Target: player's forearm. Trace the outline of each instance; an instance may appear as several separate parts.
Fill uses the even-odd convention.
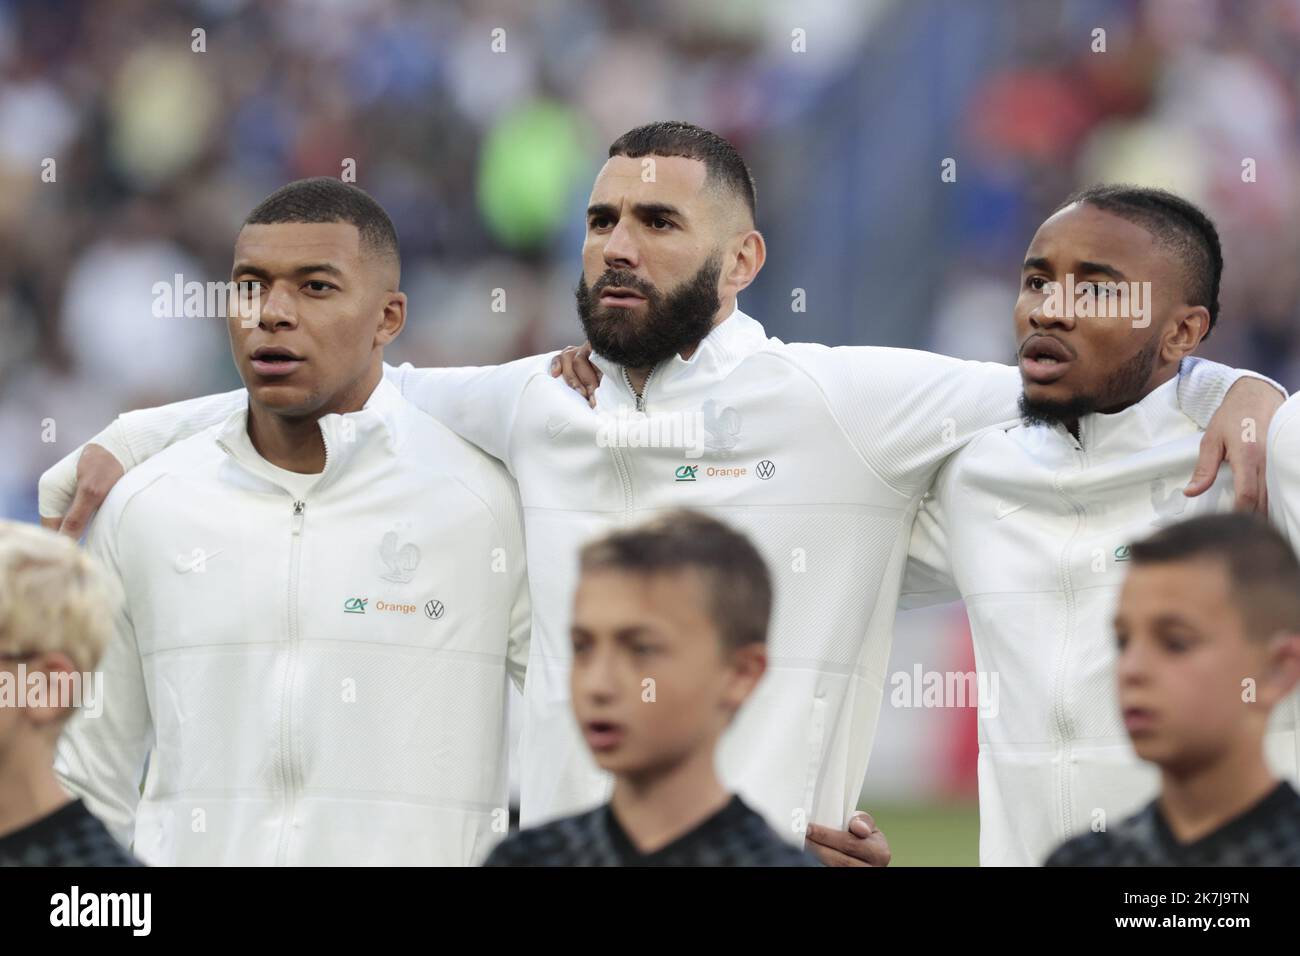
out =
[[[1264,376],[1249,370],[1236,369],[1216,362],[1196,357],[1185,357],[1180,366],[1177,390],[1180,409],[1202,429],[1207,428],[1232,386],[1245,377],[1257,379],[1275,387],[1283,398],[1287,397],[1287,390],[1276,382]]]
[[[384,365],[384,376],[397,387],[406,400],[488,454],[510,466],[509,451],[510,435],[520,399],[531,376],[547,374],[552,353],[532,356],[495,366],[420,369],[406,363],[398,367]]]
[[[224,420],[247,403],[247,393],[243,388],[229,392],[207,396],[157,407],[123,413],[102,431],[64,457],[42,475],[39,484],[39,512],[42,517],[55,518],[66,513],[76,491],[78,462],[86,445],[93,444],[103,447],[128,471],[175,443]]]
[[[143,462],[173,444],[223,421],[247,405],[248,397],[247,390],[242,389],[196,398],[158,407],[127,412],[118,417],[130,462],[118,458],[127,470]]]

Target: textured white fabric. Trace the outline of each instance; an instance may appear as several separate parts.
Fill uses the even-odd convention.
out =
[[[522,685],[529,621],[521,519],[514,483],[498,464],[411,406],[383,381],[360,412],[320,419],[327,452],[326,469],[299,505],[246,438],[246,409],[153,457],[118,482],[93,525],[88,549],[119,577],[128,600],[104,662],[104,714],[73,718],[60,744],[57,768],[66,785],[147,863],[272,865],[418,864],[463,865],[480,862],[503,835],[507,811],[506,710],[508,675]],[[142,798],[138,789],[147,755],[150,764]]]
[[[724,780],[791,842],[799,842],[806,820],[842,828],[857,805],[878,715],[908,532],[917,500],[946,456],[980,428],[1015,417],[1020,378],[1015,368],[904,350],[788,345],[767,337],[759,323],[739,311],[717,326],[687,361],[675,356],[654,369],[644,391],[645,416],[660,421],[700,421],[699,458],[680,447],[611,447],[601,425],[635,417],[636,399],[619,368],[604,362],[597,411],[548,372],[549,357],[540,356],[486,369],[399,370],[397,380],[407,398],[506,463],[519,482],[525,510],[534,621],[520,753],[522,823],[527,826],[594,806],[606,798],[610,782],[595,766],[573,722],[568,699],[569,619],[579,545],[594,535],[679,505],[705,510],[751,535],[773,573],[776,595],[768,672],[720,746],[719,767]],[[695,466],[694,480],[679,480],[679,470]],[[759,477],[763,461],[773,468],[769,478]]]
[[[1060,426],[994,428],[970,442],[943,467],[914,524],[902,600],[904,608],[964,597],[974,639],[976,666],[994,699],[981,703],[979,721],[980,856],[983,865],[1039,865],[1062,840],[1101,824],[1116,824],[1155,797],[1158,773],[1135,757],[1122,724],[1115,684],[1113,614],[1126,567],[1126,546],[1168,524],[1199,514],[1230,510],[1233,501],[1231,473],[1225,464],[1211,490],[1192,500],[1181,494],[1195,467],[1202,431],[1180,408],[1173,380],[1121,413],[1082,417],[1078,441]],[[1294,697],[1276,711],[1268,746],[1274,769],[1295,781],[1300,763],[1300,710]]]
[[[594,357],[604,372],[596,410],[549,373],[549,354],[484,368],[386,370],[409,400],[508,466],[518,481],[524,506],[534,623],[520,752],[522,823],[529,825],[592,807],[606,799],[610,782],[594,765],[575,727],[568,703],[569,618],[578,547],[596,534],[680,505],[702,509],[750,534],[773,571],[776,594],[768,673],[722,743],[719,763],[724,780],[791,842],[799,842],[806,820],[842,828],[856,806],[874,736],[910,528],[916,507],[943,461],[980,429],[1016,419],[1020,380],[1016,368],[900,349],[783,344],[738,310],[708,335],[688,361],[675,356],[653,371],[644,394],[647,420],[699,426],[699,448],[618,445],[617,423],[637,420],[636,400],[619,368]],[[238,392],[122,415],[132,456],[141,460],[243,401]],[[1202,411],[1215,408],[1239,373],[1206,362],[1179,380],[1179,398]],[[43,478],[44,490],[70,496],[76,480],[64,461]],[[678,481],[679,470],[695,466],[694,480]],[[759,477],[764,461],[772,466],[770,477]]]

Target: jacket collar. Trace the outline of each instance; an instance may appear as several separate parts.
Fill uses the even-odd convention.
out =
[[[688,359],[682,359],[678,353],[656,366],[652,375],[657,387],[689,374],[710,379],[725,377],[744,359],[760,349],[769,341],[761,324],[736,307],[727,318],[715,325]],[[605,376],[614,375],[621,381],[623,376],[622,366],[592,352],[591,361]]]
[[[395,386],[382,378],[360,410],[346,414],[328,413],[318,420],[326,450],[326,462],[319,482],[323,484],[347,469],[363,449],[379,444],[386,445],[395,452],[399,446],[402,434],[400,413],[403,401]],[[246,403],[219,427],[216,439],[219,446],[245,469],[277,484],[275,469],[254,447],[248,434],[248,408]]]
[[[1176,376],[1154,389],[1139,401],[1121,411],[1109,414],[1093,413],[1079,418],[1079,438],[1077,442],[1063,425],[1055,425],[1047,430],[1056,438],[1092,456],[1107,458],[1124,456],[1170,441],[1190,425],[1196,427],[1181,409],[1178,398],[1178,377]]]

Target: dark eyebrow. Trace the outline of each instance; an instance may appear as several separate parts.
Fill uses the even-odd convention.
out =
[[[340,268],[328,262],[301,265],[295,268],[291,273],[296,276],[300,276],[315,273],[323,273],[341,278],[345,275]],[[261,279],[268,279],[272,278],[268,271],[260,267],[248,263],[236,262],[232,269],[232,276],[247,274],[255,276]]]
[[[1079,274],[1084,275],[1103,274],[1117,281],[1123,281],[1127,278],[1120,270],[1108,264],[1089,261],[1080,261],[1077,265]],[[1022,272],[1035,270],[1051,272],[1051,263],[1046,257],[1029,257],[1024,261]]]
[[[1106,275],[1117,281],[1124,281],[1126,277],[1121,271],[1114,267],[1104,263],[1099,263],[1087,261],[1082,261],[1078,263],[1080,273],[1085,275],[1098,273]]]
[[[648,220],[663,217],[668,217],[678,219],[685,219],[684,213],[676,207],[665,203],[639,203],[634,206],[634,211],[643,219]]]
[[[686,218],[684,214],[678,207],[664,203],[638,203],[633,206],[633,212],[643,220],[649,220],[662,217],[669,217],[681,220]],[[587,217],[603,216],[612,219],[618,219],[618,211],[612,204],[602,203],[596,203],[588,207]]]

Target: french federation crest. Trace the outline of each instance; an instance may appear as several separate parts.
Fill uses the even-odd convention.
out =
[[[390,531],[384,535],[380,547],[380,556],[388,570],[380,576],[385,580],[396,583],[410,583],[421,559],[421,553],[417,546],[412,543],[407,543],[398,548],[398,536],[396,532]]]

